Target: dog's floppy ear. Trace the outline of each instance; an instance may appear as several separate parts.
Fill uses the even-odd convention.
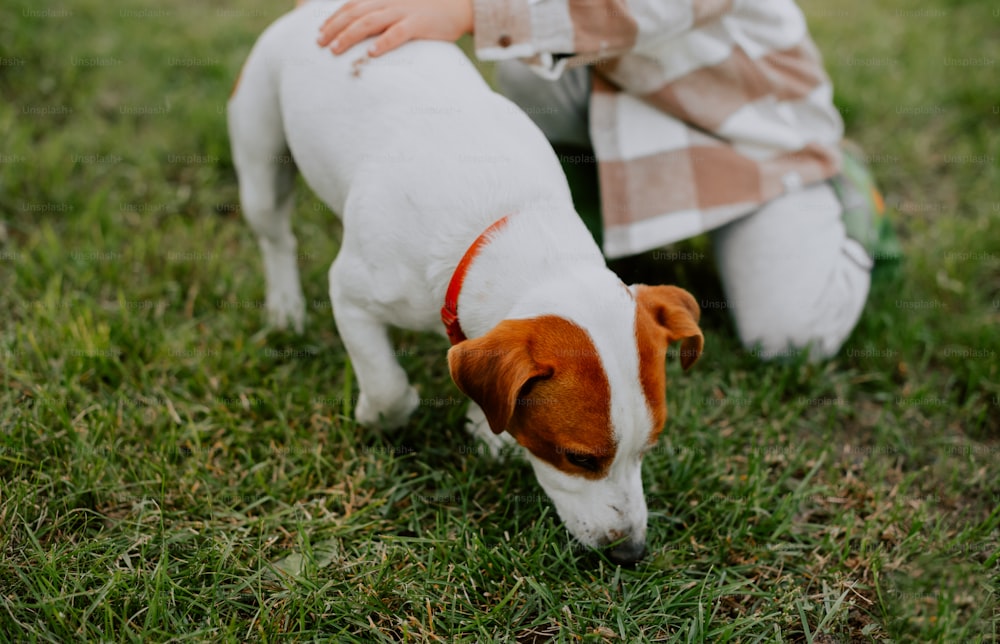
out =
[[[686,371],[697,361],[702,352],[704,344],[704,337],[697,323],[700,318],[700,309],[697,302],[691,294],[677,286],[650,286],[639,284],[631,287],[641,310],[651,315],[657,326],[662,328],[666,333],[666,345],[681,340],[680,356],[682,367]]]
[[[550,377],[554,370],[551,366],[538,365],[530,354],[531,340],[537,320],[504,320],[488,333],[478,338],[466,340],[452,347],[448,353],[449,368],[453,380],[460,390],[481,406],[493,432],[498,435],[506,429],[514,413],[519,395],[524,387],[533,379]]]

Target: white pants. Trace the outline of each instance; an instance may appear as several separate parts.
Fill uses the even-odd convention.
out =
[[[743,345],[764,359],[792,357],[808,349],[811,359],[829,358],[836,353],[856,326],[869,292],[872,262],[861,244],[847,236],[842,219],[842,207],[831,186],[824,182],[778,197],[751,214],[710,232],[726,302],[721,304],[730,310]],[[496,83],[500,91],[526,111],[552,143],[590,146],[588,125],[589,69],[571,69],[555,82],[542,79],[519,61],[503,61],[496,65]]]

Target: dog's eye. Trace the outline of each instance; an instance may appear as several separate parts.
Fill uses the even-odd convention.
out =
[[[598,471],[599,467],[598,459],[594,456],[570,452],[566,452],[566,459],[573,465],[587,470],[593,472]]]

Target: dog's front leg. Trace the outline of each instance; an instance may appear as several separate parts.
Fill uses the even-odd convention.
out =
[[[396,359],[385,323],[373,316],[351,296],[351,291],[358,286],[355,280],[344,276],[343,250],[342,254],[330,269],[330,295],[339,334],[345,345],[358,381],[360,392],[355,411],[355,420],[364,425],[394,429],[404,425],[419,404],[419,394],[409,383],[408,378]]]
[[[470,400],[466,418],[466,429],[474,441],[479,440],[483,442],[491,457],[497,460],[503,460],[519,446],[509,433],[494,434],[490,427],[485,414],[480,406],[475,402]]]

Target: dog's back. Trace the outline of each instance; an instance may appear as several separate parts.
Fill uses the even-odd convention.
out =
[[[262,153],[280,158],[289,149],[311,188],[342,217],[351,217],[347,197],[392,186],[402,201],[383,207],[408,209],[414,225],[427,231],[444,220],[462,229],[461,220],[469,220],[469,230],[479,230],[500,215],[528,201],[557,197],[569,201],[568,187],[554,154],[541,132],[515,105],[491,91],[474,66],[454,44],[425,41],[412,42],[375,59],[365,55],[369,40],[338,56],[315,44],[319,26],[342,4],[342,0],[318,0],[304,5],[279,19],[260,37],[248,59],[230,105],[230,126],[233,140],[256,138]],[[243,103],[252,103],[255,119],[242,118]],[[372,212],[365,212],[366,225],[380,225],[370,219]],[[481,213],[466,210],[489,204]],[[456,211],[444,218],[443,213],[453,207]],[[398,226],[398,212],[390,223]],[[254,128],[252,135],[240,130]]]

